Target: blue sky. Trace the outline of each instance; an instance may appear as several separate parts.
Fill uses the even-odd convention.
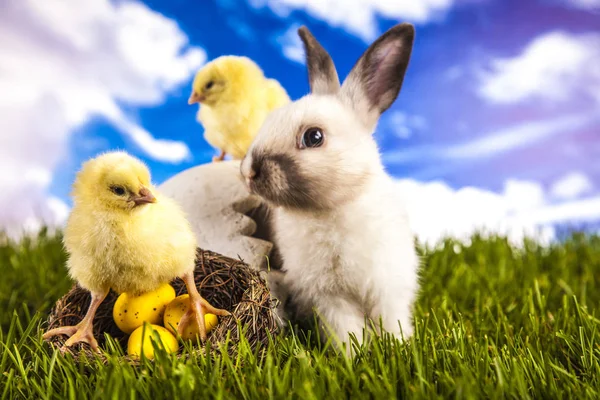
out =
[[[342,78],[373,39],[396,22],[415,22],[417,32],[412,59],[398,101],[382,116],[376,136],[387,170],[404,183],[413,204],[423,204],[422,195],[445,199],[443,207],[431,202],[430,207],[452,212],[449,202],[463,215],[484,202],[496,206],[480,206],[482,220],[503,221],[514,214],[528,214],[528,207],[539,211],[536,221],[517,222],[518,229],[538,223],[600,220],[600,124],[600,0],[436,0],[386,1],[382,0],[324,1],[224,0],[195,2],[179,0],[122,1],[94,0],[67,10],[57,1],[23,0],[20,7],[10,0],[4,17],[0,17],[0,61],[0,67],[15,72],[0,82],[21,93],[18,102],[0,101],[0,119],[23,140],[9,139],[4,167],[9,176],[30,167],[32,187],[10,181],[14,194],[35,191],[37,199],[16,213],[0,212],[0,221],[15,225],[38,215],[63,214],[70,203],[68,195],[75,172],[83,161],[102,151],[123,148],[147,162],[157,183],[189,167],[210,161],[214,152],[202,138],[202,128],[195,120],[196,107],[187,105],[192,76],[204,61],[226,54],[247,55],[256,61],[269,77],[279,80],[294,100],[308,91],[300,44],[295,31],[301,24],[307,25],[332,56]],[[422,206],[415,212],[427,232],[441,229],[423,221],[435,214]],[[0,203],[14,202],[9,190]],[[463,220],[443,222],[447,225],[463,225]],[[468,217],[464,230],[478,221]],[[24,73],[28,67],[36,78],[30,79]],[[40,147],[35,151],[21,150],[25,147]]]

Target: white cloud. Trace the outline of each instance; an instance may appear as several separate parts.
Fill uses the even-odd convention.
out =
[[[518,243],[526,236],[534,236],[545,242],[551,240],[554,236],[553,228],[540,229],[534,222],[521,220],[515,217],[515,213],[528,211],[538,206],[539,199],[522,203],[517,200],[528,197],[531,191],[539,192],[536,183],[508,181],[504,193],[500,194],[472,187],[468,187],[456,190],[441,182],[422,183],[411,180],[399,180],[398,185],[405,199],[411,226],[421,241],[433,245],[446,236],[451,236],[459,240],[468,240],[475,230],[479,230],[485,233],[497,233],[507,235],[514,243]]]
[[[11,238],[17,239],[27,235],[38,233],[45,225],[51,233],[58,227],[63,226],[67,219],[70,210],[67,204],[58,198],[52,196],[45,199],[44,203],[32,204],[33,206],[37,206],[34,213],[24,216],[23,220],[17,220],[14,215],[8,216],[16,222],[7,226],[4,232]]]
[[[277,14],[283,17],[288,16],[290,12],[297,9],[305,11],[313,17],[327,22],[333,26],[342,28],[366,41],[372,41],[379,33],[377,17],[383,17],[389,19],[410,21],[416,23],[425,23],[444,15],[456,0],[325,0],[248,0],[250,4],[256,8],[260,8],[267,5]]]
[[[599,11],[600,9],[600,0],[565,0],[565,3],[572,6],[573,7],[585,10],[594,11]]]
[[[281,47],[283,55],[290,60],[305,65],[305,54],[302,42],[297,32],[297,31],[300,26],[299,24],[292,24],[284,34],[277,37],[277,41]]]
[[[188,147],[185,143],[176,141],[157,139],[153,137],[148,131],[126,118],[120,110],[115,108],[116,114],[107,114],[106,117],[110,119],[117,128],[127,133],[130,138],[142,148],[150,157],[166,162],[176,163],[189,158],[190,154]]]
[[[577,35],[559,31],[554,31],[538,37],[528,44],[520,54],[512,58],[502,58],[493,60],[490,69],[482,74],[479,92],[484,98],[497,103],[513,103],[528,100],[543,100],[557,102],[568,101],[577,97],[590,98],[600,103],[600,38],[600,34],[594,33]]]
[[[389,151],[383,154],[383,159],[386,163],[395,164],[405,163],[423,159],[455,161],[462,161],[486,158],[531,145],[537,142],[556,136],[570,133],[600,119],[597,113],[583,113],[561,116],[545,120],[533,122],[527,122],[485,134],[481,137],[462,143],[431,146],[417,147],[395,151]]]
[[[411,115],[401,111],[391,111],[390,113],[386,113],[384,120],[387,130],[391,131],[395,136],[401,139],[408,139],[416,132],[427,128],[427,122],[424,117],[417,115]]]
[[[590,179],[587,176],[580,172],[572,172],[567,174],[553,184],[550,190],[553,197],[562,200],[569,200],[577,198],[592,191],[594,186]]]
[[[0,228],[15,232],[24,226],[33,228],[42,221],[59,223],[65,216],[65,208],[47,193],[53,171],[60,160],[64,159],[69,137],[74,131],[95,116],[104,117],[151,157],[166,162],[180,162],[191,154],[185,143],[155,138],[129,116],[122,106],[135,107],[161,105],[169,91],[185,83],[206,58],[203,50],[188,46],[188,39],[175,22],[135,1],[113,3],[108,0],[90,0],[83,2],[66,2],[59,0],[21,0],[4,3],[0,15],[0,122],[1,129],[0,163],[3,173],[0,177]]]
[[[48,197],[48,207],[55,219],[57,224],[61,224],[65,222],[69,214],[70,209],[63,201],[56,197]]]
[[[513,213],[517,213],[522,210],[530,210],[545,204],[545,194],[541,185],[535,182],[516,180],[509,180],[505,182],[503,195],[506,201],[507,211]]]
[[[574,201],[570,201],[555,205],[548,206],[534,211],[531,215],[522,215],[524,221],[528,220],[539,224],[589,222],[600,221],[600,196]]]
[[[442,182],[424,183],[409,179],[398,180],[398,187],[405,200],[411,226],[421,241],[434,245],[446,236],[450,236],[460,240],[467,240],[477,230],[487,234],[494,233],[507,235],[513,244],[520,244],[524,237],[536,238],[543,244],[555,239],[554,225],[567,222],[580,222],[600,221],[600,196],[583,200],[567,201],[554,205],[539,183],[526,181],[507,180],[501,193],[497,193],[472,187],[467,187],[455,190]]]

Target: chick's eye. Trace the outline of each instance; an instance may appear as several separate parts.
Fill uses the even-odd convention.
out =
[[[314,148],[318,147],[322,145],[324,139],[324,135],[322,131],[318,128],[310,128],[305,131],[301,139],[301,148]]]
[[[206,89],[209,89],[213,87],[214,83],[214,81],[209,81],[205,86]]]
[[[122,196],[126,193],[125,189],[123,187],[117,186],[111,186],[110,190],[117,195]]]

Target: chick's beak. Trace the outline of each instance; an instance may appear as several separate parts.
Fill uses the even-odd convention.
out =
[[[156,199],[152,193],[146,188],[144,187],[139,190],[139,195],[135,196],[133,196],[129,199],[132,201],[137,205],[145,204],[150,203],[155,203]]]
[[[197,103],[202,103],[205,99],[205,97],[199,94],[195,91],[193,91],[188,100],[188,103],[189,105]]]

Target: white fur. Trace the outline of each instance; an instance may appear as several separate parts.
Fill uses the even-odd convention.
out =
[[[324,321],[342,341],[347,341],[349,333],[354,333],[359,340],[363,339],[364,316],[368,316],[378,325],[380,316],[385,330],[400,337],[401,330],[405,338],[412,336],[412,306],[418,287],[418,258],[415,251],[413,239],[401,201],[390,178],[383,173],[371,181],[363,195],[338,210],[318,215],[313,215],[277,208],[274,214],[277,243],[284,259],[285,276],[284,281],[294,299],[306,312],[314,308]]]
[[[328,56],[323,49],[309,46],[309,55],[318,55],[309,78],[315,87],[324,87],[316,84],[328,78],[327,93],[314,93],[274,111],[268,116],[241,165],[241,173],[252,188],[253,179],[269,183],[272,190],[318,198],[302,207],[289,203],[278,204],[276,196],[267,190],[266,198],[271,196],[276,245],[281,253],[285,275],[283,282],[302,316],[308,316],[314,310],[320,317],[325,329],[343,343],[348,341],[348,334],[352,333],[362,342],[366,316],[379,327],[380,318],[384,330],[406,340],[413,332],[412,310],[418,287],[418,259],[403,202],[392,179],[384,170],[373,134],[379,115],[378,110],[387,109],[398,93],[387,82],[399,84],[397,77],[400,62],[407,61],[403,46],[412,46],[412,29],[404,24],[391,29],[379,43],[369,59],[362,58],[338,91],[337,75],[330,68],[322,70],[323,60]],[[252,157],[282,154],[294,160],[298,173],[284,173],[276,168],[253,177]],[[303,150],[296,145],[308,127],[318,127],[324,134],[324,143],[318,147]],[[386,67],[364,69],[368,63]],[[302,182],[285,182],[287,175]],[[384,90],[381,96],[373,95],[373,90]]]
[[[335,171],[339,186],[358,190],[352,200],[333,210],[316,212],[273,207],[275,242],[283,259],[284,278],[279,290],[287,291],[303,316],[308,317],[314,309],[335,336],[342,342],[347,342],[349,333],[353,333],[359,341],[363,341],[363,330],[367,316],[378,326],[381,320],[384,330],[406,339],[412,335],[412,307],[418,288],[418,259],[402,199],[392,178],[384,171],[376,144],[370,132],[361,126],[354,114],[335,97],[310,94],[270,115],[241,165],[242,175],[248,176],[252,159],[252,149],[261,152],[297,152],[304,172],[310,175],[318,174],[332,176]],[[302,125],[323,127],[327,135],[327,149],[299,151],[294,149],[294,135],[282,134],[281,126],[286,126],[285,132],[296,132]],[[367,183],[357,189],[353,183],[357,175],[368,176]],[[335,196],[330,192],[322,196]]]

